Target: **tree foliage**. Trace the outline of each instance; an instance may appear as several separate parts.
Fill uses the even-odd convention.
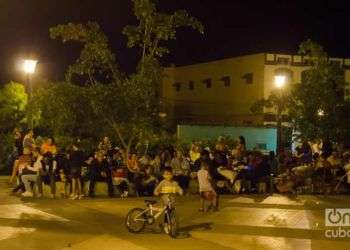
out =
[[[38,102],[42,120],[44,124],[56,133],[65,134],[80,135],[89,131],[93,134],[99,134],[97,130],[101,131],[112,130],[128,155],[132,145],[142,140],[146,140],[152,133],[157,132],[159,121],[158,110],[159,106],[158,91],[162,78],[162,68],[158,58],[169,52],[164,42],[176,39],[176,30],[181,27],[191,27],[203,33],[203,27],[198,20],[192,17],[185,11],[177,11],[172,14],[161,13],[157,11],[155,3],[151,0],[133,0],[135,16],[139,22],[137,26],[126,26],[124,32],[128,38],[128,47],[142,47],[142,54],[139,65],[134,74],[129,75],[120,73],[114,55],[109,47],[107,38],[97,23],[77,24],[70,23],[56,26],[50,29],[50,35],[52,39],[60,38],[64,42],[70,41],[82,43],[83,47],[79,57],[73,65],[69,67],[66,78],[68,83],[62,83],[56,86],[52,85],[38,94]],[[77,87],[77,75],[79,80],[83,79],[85,84]]]
[[[24,85],[14,82],[10,82],[0,89],[0,133],[7,133],[13,130],[19,124],[24,121],[26,113],[27,100],[27,96]]]
[[[148,64],[154,64],[156,60],[169,53],[169,50],[164,43],[171,40],[175,40],[176,38],[177,29],[184,27],[190,27],[202,33],[204,32],[204,28],[200,21],[193,17],[185,10],[178,10],[171,14],[159,12],[156,7],[154,0],[132,0],[134,5],[134,13],[138,21],[138,26],[129,25],[125,27],[123,32],[128,38],[128,47],[132,48],[135,47],[139,47],[142,51],[142,57],[140,67],[141,72],[144,71]]]
[[[63,42],[73,41],[78,42],[83,44],[83,49],[82,49],[79,57],[74,64],[70,66],[67,72],[66,77],[67,82],[74,82],[78,79],[84,83],[93,84],[97,82],[114,82],[120,79],[120,73],[116,61],[115,56],[110,49],[108,39],[107,37],[96,22],[89,22],[86,24],[75,24],[71,23],[59,25],[50,28],[50,37],[53,39],[61,38]]]
[[[312,66],[303,73],[302,79],[300,84],[295,85],[291,93],[293,100],[293,104],[290,108],[290,113],[295,129],[301,133],[301,137],[308,139],[320,138],[334,140],[342,140],[348,132],[347,126],[349,121],[343,112],[349,109],[349,104],[344,97],[344,89],[347,84],[345,80],[344,70],[340,64],[328,60],[328,55],[320,45],[309,40],[307,40],[300,45],[299,53],[307,58],[312,62]]]
[[[287,112],[291,120],[293,129],[298,132],[300,139],[309,140],[319,138],[336,141],[342,140],[346,137],[350,135],[350,131],[347,127],[350,121],[347,114],[350,109],[350,104],[345,99],[344,92],[344,88],[348,85],[345,81],[344,70],[340,64],[329,60],[328,56],[322,46],[310,40],[308,40],[300,44],[299,53],[310,62],[310,66],[302,73],[301,83],[291,85],[286,89],[283,90],[283,94],[273,91],[269,97],[258,101],[250,109],[255,113],[262,113],[265,108],[280,108],[282,112]]]

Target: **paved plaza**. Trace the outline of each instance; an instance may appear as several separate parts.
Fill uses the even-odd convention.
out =
[[[290,198],[278,195],[268,196],[221,196],[221,208],[219,212],[205,214],[198,212],[198,196],[179,197],[177,210],[180,218],[181,231],[177,239],[172,239],[161,232],[157,226],[149,227],[141,234],[131,234],[124,228],[124,218],[130,208],[143,206],[143,199],[139,198],[118,199],[120,198],[108,199],[104,197],[76,201],[60,199],[22,199],[18,197],[9,195],[9,187],[4,178],[0,180],[0,249],[80,249],[128,249],[132,250],[165,249],[301,249],[349,249],[350,238],[325,238],[325,231],[330,228],[325,227],[325,208],[345,208],[350,207],[350,197],[344,196],[303,196]]]

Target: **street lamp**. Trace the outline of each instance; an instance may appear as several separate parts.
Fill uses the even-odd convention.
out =
[[[29,59],[25,59],[27,60],[23,60],[23,70],[26,75],[26,82],[28,89],[28,106],[29,108],[27,109],[28,127],[31,131],[33,128],[32,108],[31,105],[30,107],[32,100],[32,94],[33,90],[32,87],[31,78],[30,80],[31,75],[35,73],[35,70],[38,62],[37,60]]]
[[[275,78],[275,83],[274,81],[276,88],[280,89],[284,87],[286,83],[286,76],[282,75],[276,75]]]
[[[279,97],[277,101],[277,112],[276,116],[277,130],[277,153],[279,153],[281,152],[282,140],[282,110],[283,106],[282,94],[281,92],[287,81],[287,77],[284,75],[275,75],[274,80],[275,87],[278,89],[280,93],[278,93]]]
[[[319,109],[317,113],[317,114],[319,117],[323,117],[325,114],[324,110],[320,109]]]

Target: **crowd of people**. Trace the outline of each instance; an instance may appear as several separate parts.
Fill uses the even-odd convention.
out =
[[[109,197],[119,196],[124,198],[131,195],[140,196],[152,196],[157,185],[162,181],[164,171],[170,172],[185,194],[195,194],[200,193],[203,200],[208,200],[215,206],[219,194],[232,193],[264,193],[269,192],[292,193],[320,193],[336,191],[350,183],[350,153],[334,148],[331,143],[318,141],[310,142],[304,142],[293,151],[285,150],[277,156],[272,152],[266,155],[256,150],[247,150],[244,136],[240,136],[233,147],[229,147],[225,140],[219,138],[212,148],[204,146],[202,142],[193,142],[189,148],[177,147],[160,147],[144,152],[135,152],[127,153],[122,149],[114,146],[108,137],[104,137],[96,146],[95,152],[91,153],[84,152],[78,140],[65,150],[56,145],[54,138],[46,138],[40,146],[36,141],[33,131],[29,131],[23,138],[20,132],[16,130],[14,137],[13,169],[10,181],[17,184],[12,193],[28,197],[43,197],[43,185],[49,186],[51,198],[59,195],[73,199],[81,199],[87,196],[94,197],[96,182],[102,182],[107,185]],[[64,187],[63,193],[56,193],[57,182],[61,182]],[[33,191],[34,186],[38,191]]]

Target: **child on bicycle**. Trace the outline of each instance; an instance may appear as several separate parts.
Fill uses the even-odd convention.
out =
[[[163,203],[163,206],[171,206],[171,210],[173,208],[175,201],[175,195],[178,194],[182,195],[183,194],[183,190],[182,189],[177,182],[173,180],[173,175],[172,168],[170,167],[166,167],[163,172],[163,177],[165,179],[161,181],[155,189],[154,192],[155,197],[160,195]],[[169,227],[170,222],[171,223],[169,218],[165,216],[164,219],[164,231],[168,234],[171,230]]]
[[[201,167],[197,174],[198,176],[199,187],[200,195],[201,208],[198,210],[202,212],[206,211],[205,208],[204,204],[205,200],[209,201],[210,203],[210,207],[212,207],[214,211],[218,211],[218,199],[217,194],[215,191],[211,182],[211,177],[208,170],[209,167],[207,162],[203,161],[201,164]]]
[[[157,196],[161,195],[164,204],[166,204],[170,201],[167,199],[171,199],[174,195],[178,194],[182,195],[183,194],[183,190],[182,189],[177,182],[173,180],[173,177],[172,168],[166,166],[163,172],[163,179],[154,190],[154,195]]]

